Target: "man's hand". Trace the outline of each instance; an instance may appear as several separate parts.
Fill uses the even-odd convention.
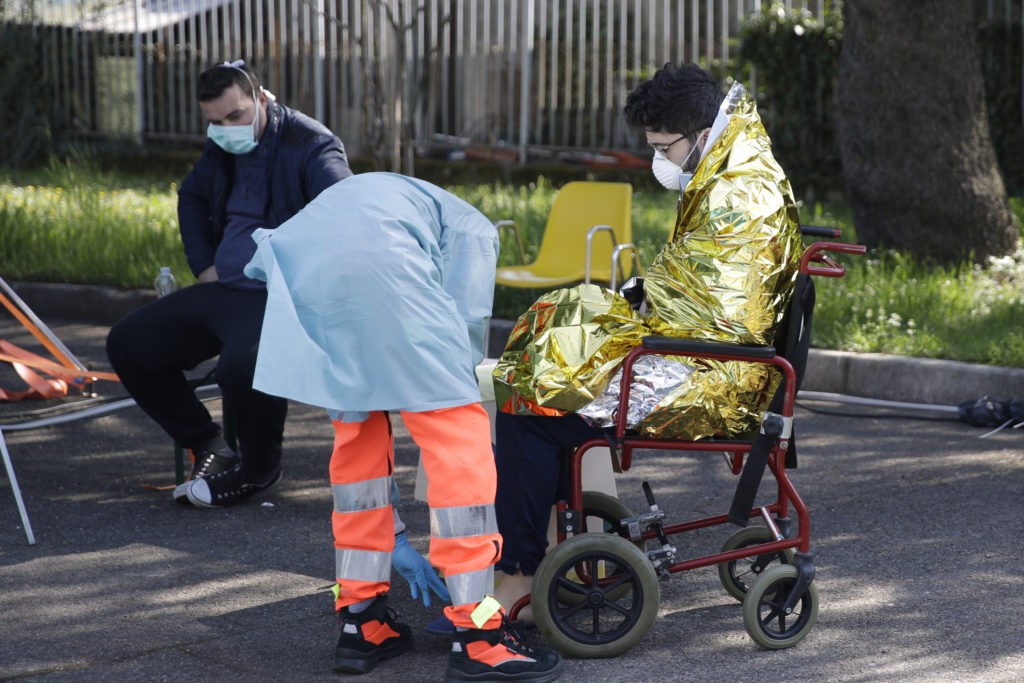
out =
[[[197,280],[202,283],[218,281],[218,276],[215,265],[211,265],[199,273]]]
[[[395,535],[395,546],[392,556],[392,567],[408,581],[413,599],[418,599],[421,592],[424,605],[429,607],[431,603],[429,593],[431,589],[440,598],[446,602],[450,601],[450,595],[445,585],[428,561],[414,549],[408,542],[405,532]]]

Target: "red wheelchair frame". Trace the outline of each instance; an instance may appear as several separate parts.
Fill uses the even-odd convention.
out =
[[[793,366],[771,347],[757,347],[650,336],[625,357],[614,438],[588,440],[576,448],[569,459],[570,500],[558,504],[557,545],[551,548],[534,577],[531,595],[523,598],[510,610],[513,618],[530,602],[539,628],[553,646],[574,657],[607,657],[623,653],[644,636],[655,618],[660,594],[657,578],[683,571],[716,564],[725,590],[743,603],[744,626],[756,643],[771,650],[791,647],[804,638],[815,622],[818,606],[807,509],[786,470],[786,453],[789,448],[797,379]],[[652,354],[773,364],[783,374],[783,399],[779,413],[764,413],[761,430],[771,441],[766,465],[777,481],[776,502],[751,508],[747,518],[760,518],[766,526],[746,527],[731,536],[717,553],[689,559],[676,559],[677,549],[669,543],[669,536],[728,523],[731,516],[724,514],[667,525],[647,482],[643,485],[651,511],[634,517],[613,497],[582,492],[582,460],[589,449],[610,446],[617,471],[630,469],[634,449],[674,450],[723,453],[733,475],[741,474],[755,441],[723,440],[684,441],[627,436],[626,419],[633,365],[639,357]],[[830,277],[842,277],[846,270],[826,252],[864,254],[865,246],[827,241],[808,245],[800,262],[799,273]],[[601,518],[608,533],[585,534],[587,519]],[[838,237],[840,231],[805,225],[804,234]],[[797,532],[791,536],[790,507],[797,513]],[[737,574],[738,560],[751,558],[746,573]],[[650,548],[648,541],[658,541],[660,547]]]

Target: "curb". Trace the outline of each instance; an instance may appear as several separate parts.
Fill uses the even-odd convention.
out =
[[[811,348],[806,377],[801,389],[893,401],[940,405],[952,405],[986,396],[1005,398],[1024,393],[1024,369],[973,364],[954,361],[906,357],[875,353],[854,353]],[[124,291],[105,286],[41,283],[11,283],[12,288],[40,318],[58,318],[107,325],[112,324],[129,312],[156,298],[151,290]],[[516,321],[494,318],[490,324],[487,352],[488,357],[499,357]]]
[[[806,377],[801,388],[810,391],[818,391],[894,401],[941,405],[956,405],[963,401],[976,399],[986,395],[998,398],[1006,398],[1024,393],[1024,369],[973,364],[956,361],[906,357],[875,353],[852,353],[812,348],[809,356]]]
[[[157,295],[151,290],[121,290],[106,286],[56,283],[15,283],[9,284],[20,298],[45,322],[46,318],[58,318],[97,324],[112,325],[126,314],[155,299]]]

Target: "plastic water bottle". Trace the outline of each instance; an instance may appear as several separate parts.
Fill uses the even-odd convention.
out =
[[[154,288],[158,296],[161,297],[174,291],[177,289],[177,282],[169,267],[161,267],[160,271],[154,282]]]

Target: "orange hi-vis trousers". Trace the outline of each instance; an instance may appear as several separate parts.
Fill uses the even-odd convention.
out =
[[[494,512],[496,478],[488,416],[479,403],[451,408],[420,412],[400,412],[404,423],[419,448],[428,480],[427,493],[431,521],[430,562],[444,574],[453,604],[444,610],[455,625],[476,628],[470,616],[478,603],[493,592],[493,565],[500,556],[501,544]],[[338,589],[337,609],[388,592],[390,585],[390,562],[394,544],[394,524],[390,497],[394,466],[392,423],[387,413],[377,411],[362,422],[347,423],[334,421],[335,438],[329,473],[334,494],[333,526]],[[496,628],[502,617],[492,615],[483,628]]]

